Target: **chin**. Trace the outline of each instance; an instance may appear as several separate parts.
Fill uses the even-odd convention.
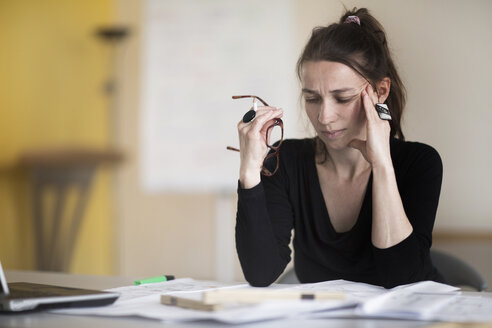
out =
[[[347,148],[351,148],[348,146],[349,142],[353,139],[347,140],[346,138],[334,139],[336,140],[324,138],[323,136],[320,136],[320,138],[323,142],[324,143],[327,150],[342,150]]]

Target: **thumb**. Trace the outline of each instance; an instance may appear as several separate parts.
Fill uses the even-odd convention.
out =
[[[350,147],[359,150],[363,155],[366,147],[366,141],[358,139],[354,139],[347,145]]]

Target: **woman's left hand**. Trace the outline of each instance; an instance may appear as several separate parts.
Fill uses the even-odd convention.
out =
[[[370,163],[373,168],[382,165],[392,165],[389,143],[390,132],[391,130],[389,122],[380,118],[375,108],[375,105],[378,101],[377,95],[370,84],[368,84],[361,94],[366,117],[367,140],[354,139],[349,143],[349,147],[357,149],[361,152],[365,159]]]

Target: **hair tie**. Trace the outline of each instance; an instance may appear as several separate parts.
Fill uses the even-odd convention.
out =
[[[360,27],[360,20],[358,16],[349,16],[345,19],[344,23],[357,23]]]

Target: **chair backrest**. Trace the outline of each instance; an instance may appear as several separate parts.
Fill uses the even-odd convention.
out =
[[[480,273],[467,263],[457,257],[445,252],[433,249],[430,250],[431,261],[437,269],[443,276],[446,281],[446,283],[455,286],[465,286],[470,287],[479,291],[485,291],[487,288],[487,283]],[[289,284],[298,284],[299,281],[295,273],[294,269],[289,269],[279,278],[278,283]]]
[[[446,252],[434,249],[431,249],[430,253],[431,261],[444,278],[447,284],[455,286],[463,286],[470,287],[478,291],[485,291],[487,288],[487,283],[478,271],[469,264],[457,257]]]

